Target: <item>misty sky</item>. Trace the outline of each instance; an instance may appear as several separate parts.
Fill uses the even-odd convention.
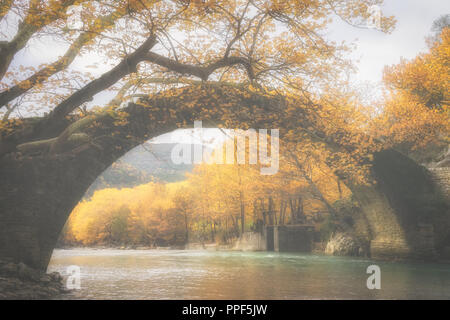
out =
[[[401,57],[409,59],[413,58],[420,52],[426,51],[427,47],[425,39],[431,32],[431,28],[433,21],[442,15],[450,13],[450,1],[446,0],[385,0],[385,4],[382,8],[383,14],[388,16],[393,15],[397,18],[396,29],[390,34],[385,34],[376,30],[357,29],[344,23],[335,23],[329,34],[331,39],[350,41],[356,40],[357,49],[353,54],[354,58],[359,58],[357,80],[364,81],[379,82],[382,77],[382,71],[385,65],[390,65],[398,63]]]

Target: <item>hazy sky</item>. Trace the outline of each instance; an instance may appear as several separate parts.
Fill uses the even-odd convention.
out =
[[[420,52],[426,51],[427,47],[425,37],[431,33],[431,28],[433,21],[442,15],[450,13],[450,0],[385,0],[385,4],[382,8],[383,14],[388,16],[393,15],[397,18],[396,29],[390,34],[385,34],[376,30],[370,29],[358,29],[341,22],[334,23],[334,28],[330,29],[329,34],[330,38],[336,40],[354,41],[357,46],[356,50],[351,56],[361,59],[357,65],[359,69],[355,79],[362,81],[380,82],[382,76],[382,72],[385,65],[390,65],[398,63],[401,57],[409,59],[413,58]]]

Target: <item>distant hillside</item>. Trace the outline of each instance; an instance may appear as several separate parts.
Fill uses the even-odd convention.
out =
[[[172,162],[171,157],[171,151],[176,144],[172,143],[166,143],[156,144],[146,143],[135,148],[122,157],[102,174],[96,180],[87,191],[86,196],[89,197],[97,190],[110,187],[119,188],[132,187],[152,181],[171,182],[181,181],[185,179],[185,173],[192,171],[194,166],[190,164],[189,165],[183,164],[177,165]],[[190,146],[193,155],[194,145],[183,144],[183,146]],[[204,146],[204,149],[211,153],[210,149]]]

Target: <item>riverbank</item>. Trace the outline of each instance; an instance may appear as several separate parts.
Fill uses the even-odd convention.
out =
[[[47,274],[29,267],[23,263],[15,263],[10,260],[0,260],[0,300],[30,300],[49,299],[69,291],[64,288],[63,278],[58,272],[54,272]]]
[[[126,245],[113,245],[111,246],[101,245],[85,247],[81,246],[60,246],[54,249],[63,250],[170,250],[191,250],[220,251],[237,251],[260,252],[271,252],[261,248],[262,246],[249,240],[247,236],[242,239],[238,239],[232,243],[228,244],[206,243],[190,243],[183,246],[168,246],[164,247],[152,246]],[[314,242],[309,254],[328,256],[336,256],[360,258],[366,258],[371,259],[369,247],[365,246],[352,237],[347,234],[335,233],[328,241],[320,242]],[[421,259],[410,259],[390,257],[389,259],[374,259],[378,261],[397,262],[418,262],[446,264],[450,264],[450,246],[434,259],[429,260]]]
[[[61,250],[81,250],[85,249],[94,250],[106,250],[110,249],[117,250],[198,250],[231,251],[229,250],[238,251],[242,251],[241,249],[237,248],[235,244],[224,245],[220,245],[215,243],[192,243],[182,246],[164,246],[166,247],[158,246],[152,246],[116,245],[108,246],[104,245],[88,246],[90,247],[80,246],[59,246],[54,249]],[[253,251],[258,251],[256,250],[250,250]]]

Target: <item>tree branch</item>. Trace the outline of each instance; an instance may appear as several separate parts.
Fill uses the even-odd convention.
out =
[[[62,1],[53,8],[49,8],[45,10],[34,8],[39,1],[32,1],[29,12],[22,22],[19,25],[18,31],[12,40],[8,42],[4,42],[0,43],[0,79],[3,78],[16,53],[25,47],[30,38],[38,31],[57,20],[61,17],[61,13],[75,2],[75,0],[68,0],[66,1]],[[37,11],[47,13],[44,15],[38,15]]]
[[[137,64],[145,60],[147,52],[156,44],[156,37],[153,33],[136,51],[126,57],[114,68],[100,77],[92,81],[81,89],[77,91],[63,101],[46,117],[41,120],[30,128],[28,127],[23,130],[17,131],[0,140],[0,156],[11,152],[15,150],[17,145],[32,139],[36,140],[53,135],[59,134],[58,129],[65,120],[65,116],[70,113],[82,104],[93,99],[94,95],[108,88],[129,73],[136,72]]]
[[[106,16],[98,18],[94,24],[96,29],[87,31],[79,35],[79,36],[62,57],[53,63],[49,65],[12,87],[0,93],[0,108],[26,92],[33,87],[42,83],[55,74],[63,70],[72,63],[79,53],[82,47],[91,41],[102,31],[114,25],[114,23],[126,13],[125,10],[118,10]]]
[[[75,108],[84,103],[92,100],[94,95],[108,88],[128,74],[136,72],[137,64],[146,59],[146,55],[151,48],[156,44],[156,37],[152,34],[136,51],[126,57],[115,67],[111,70],[105,73],[100,77],[92,81],[81,89],[77,91],[57,106],[55,108],[49,115],[47,119],[48,122],[52,122],[57,121],[73,111]]]
[[[149,52],[146,56],[145,60],[156,64],[164,67],[170,70],[181,74],[185,74],[195,76],[205,81],[208,80],[209,76],[216,70],[221,68],[226,67],[237,65],[243,65],[245,68],[250,79],[253,80],[254,78],[254,74],[252,66],[250,62],[247,58],[234,56],[229,57],[225,57],[215,62],[211,63],[205,67],[201,66],[197,66],[189,64],[184,64],[172,59],[163,56],[153,52]]]

